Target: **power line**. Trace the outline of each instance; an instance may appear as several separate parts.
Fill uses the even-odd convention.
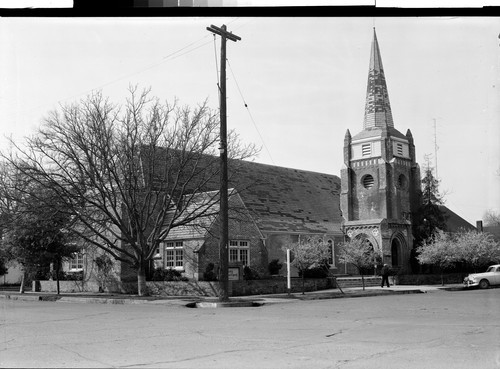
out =
[[[66,97],[60,99],[50,105],[57,104],[61,104],[63,101],[76,98],[76,97],[84,95],[96,90],[98,90],[122,80],[141,73],[154,68],[162,64],[180,57],[190,53],[211,43],[211,41],[206,42],[200,45],[190,49],[189,48],[210,36],[211,35],[207,35],[173,52],[165,56],[158,62],[149,65],[138,70],[134,72],[129,73],[93,88],[82,91]],[[23,109],[25,111],[30,111],[42,108],[50,104],[41,105],[30,107]],[[183,52],[181,51],[188,49],[187,51]]]
[[[235,82],[237,88],[241,97],[245,107],[254,126],[258,134],[267,153],[273,164],[275,164],[275,163],[267,146],[260,132],[247,104],[245,99],[242,93],[238,83],[234,74],[230,63],[229,60],[227,60],[231,74]]]
[[[217,84],[217,88],[219,100],[219,106],[220,104],[220,97],[221,93],[220,89],[220,85],[219,81],[220,81],[218,66],[218,60],[217,62],[218,57],[216,47],[216,38],[215,34],[213,35],[214,41],[214,48],[215,64],[216,68]]]

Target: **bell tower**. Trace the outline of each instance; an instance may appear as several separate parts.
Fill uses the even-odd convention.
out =
[[[363,127],[362,131],[354,136],[347,130],[344,140],[344,164],[341,171],[341,207],[343,218],[343,232],[349,238],[363,237],[382,253],[383,262],[395,268],[405,270],[409,267],[410,251],[414,245],[411,230],[411,215],[420,186],[420,171],[415,159],[415,147],[410,129],[405,135],[394,128],[394,124],[385,76],[376,33],[374,29],[370,60]]]

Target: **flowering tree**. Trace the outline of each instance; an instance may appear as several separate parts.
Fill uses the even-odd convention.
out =
[[[453,237],[449,234],[439,230],[435,233],[434,237],[430,239],[421,246],[417,248],[417,259],[420,264],[430,264],[439,266],[441,270],[441,279],[442,285],[444,285],[443,270],[453,266],[456,262],[460,260],[460,256],[455,245]]]
[[[302,294],[304,294],[305,284],[305,271],[310,268],[317,265],[318,266],[330,257],[330,246],[318,237],[310,236],[312,237],[299,237],[299,240],[284,247],[289,249],[293,257],[291,264],[298,269],[302,277]]]
[[[355,238],[341,244],[339,248],[339,260],[340,262],[353,265],[358,271],[362,277],[363,290],[365,290],[364,269],[374,267],[381,255],[379,251],[374,249],[371,243],[367,239],[360,237]]]
[[[496,262],[500,262],[500,243],[496,242],[491,234],[480,232],[473,230],[469,230],[467,231],[463,231],[457,234],[456,241],[455,240],[458,257],[475,271],[477,271],[487,263]]]

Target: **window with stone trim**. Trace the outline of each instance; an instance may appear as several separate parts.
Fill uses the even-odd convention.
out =
[[[249,265],[249,241],[237,240],[229,240],[229,262],[239,262],[245,265]]]
[[[373,187],[374,185],[374,178],[372,175],[368,174],[364,176],[363,176],[361,181],[363,186],[365,189],[369,189]]]
[[[184,269],[184,252],[183,241],[176,241],[174,242],[165,242],[165,269]]]

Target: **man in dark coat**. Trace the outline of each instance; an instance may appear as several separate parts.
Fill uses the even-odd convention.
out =
[[[389,286],[390,288],[389,279],[390,269],[387,264],[384,264],[381,270],[382,281],[381,285],[382,289],[384,286],[384,282],[386,282],[388,288]]]

